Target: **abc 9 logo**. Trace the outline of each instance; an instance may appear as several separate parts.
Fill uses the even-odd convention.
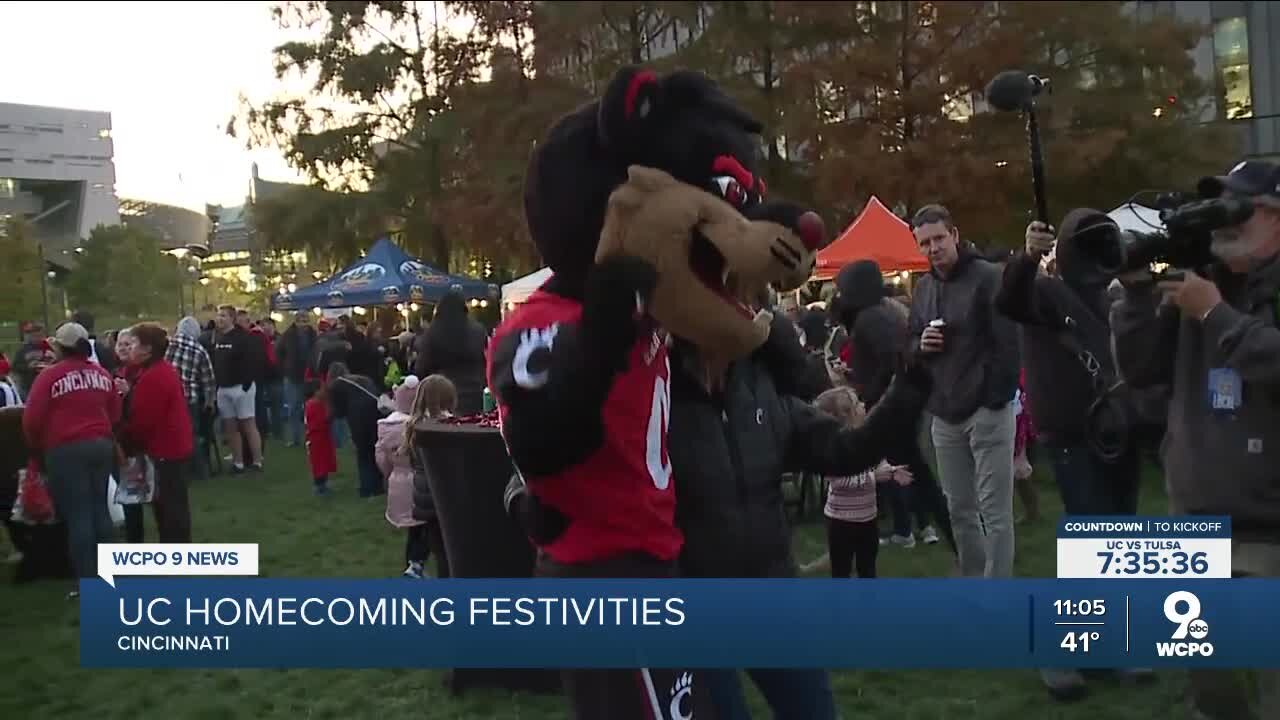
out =
[[[1194,640],[1202,640],[1207,637],[1209,629],[1208,623],[1200,617],[1202,608],[1199,599],[1195,594],[1185,591],[1180,591],[1169,594],[1164,603],[1164,613],[1167,619],[1178,626],[1172,634],[1172,640],[1184,640],[1189,637]]]

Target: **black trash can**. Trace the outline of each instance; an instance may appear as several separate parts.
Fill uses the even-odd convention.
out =
[[[502,497],[513,470],[498,429],[477,426],[424,423],[418,427],[416,446],[427,474],[433,502],[439,520],[452,578],[532,578],[536,557],[535,550],[517,524],[506,516]],[[551,670],[456,669],[447,674],[446,684],[457,695],[471,687],[495,687],[509,690],[551,693],[560,691],[559,673]]]

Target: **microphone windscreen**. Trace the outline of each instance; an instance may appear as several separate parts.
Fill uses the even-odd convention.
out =
[[[1015,70],[1009,70],[1000,73],[990,82],[985,91],[985,96],[989,104],[1002,111],[1020,111],[1035,92],[1029,75],[1023,71]]]

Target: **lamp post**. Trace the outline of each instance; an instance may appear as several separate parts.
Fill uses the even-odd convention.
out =
[[[182,259],[191,251],[185,247],[179,247],[166,251],[177,259],[176,268],[176,274],[178,285],[177,290],[180,303],[180,317],[186,315],[185,306],[185,296],[183,289]]]

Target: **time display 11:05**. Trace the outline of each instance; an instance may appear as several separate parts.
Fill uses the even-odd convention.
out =
[[[1180,551],[1110,552],[1098,552],[1097,556],[1102,560],[1101,574],[1141,575],[1203,575],[1210,569],[1206,552],[1190,552]]]

